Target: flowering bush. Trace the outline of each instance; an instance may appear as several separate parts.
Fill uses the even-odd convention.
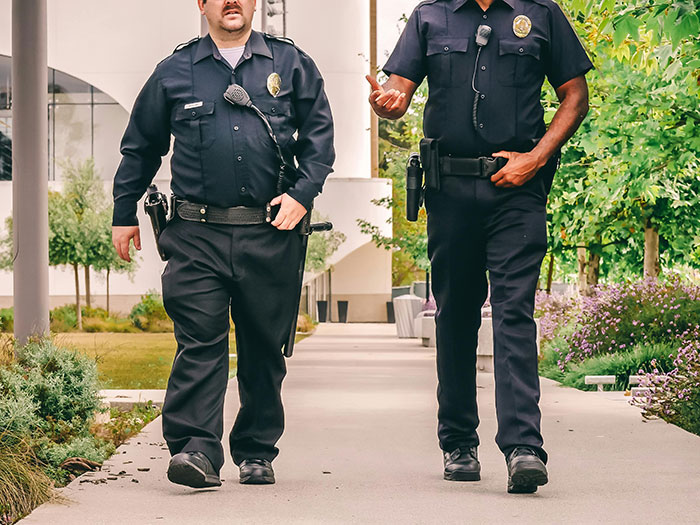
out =
[[[659,282],[652,279],[629,283],[616,284],[597,289],[592,296],[582,298],[574,320],[575,330],[564,338],[566,344],[554,349],[560,356],[559,365],[563,371],[570,362],[580,362],[587,358],[604,353],[612,353],[628,351],[637,344],[670,343],[682,343],[698,339],[698,327],[700,323],[700,288],[675,281]],[[555,327],[562,322],[555,316],[551,322],[546,314],[542,324],[550,324]]]
[[[579,303],[578,296],[568,296],[556,294],[548,294],[542,291],[538,291],[536,296],[535,309],[535,317],[540,319],[540,342],[545,343],[551,341],[559,334],[561,329],[575,320],[576,315],[579,310]]]
[[[644,376],[640,386],[647,388],[646,392],[635,396],[631,403],[642,408],[644,417],[649,419],[658,417],[696,434],[700,435],[700,339],[686,345],[679,350],[676,358],[673,363],[674,369],[667,373],[653,361],[654,370]]]

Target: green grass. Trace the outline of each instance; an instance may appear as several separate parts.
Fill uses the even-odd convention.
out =
[[[76,349],[97,360],[99,376],[104,388],[111,389],[165,389],[177,348],[173,333],[145,333],[133,334],[111,333],[65,333],[56,335],[55,340],[58,345]],[[229,364],[229,377],[235,377],[237,363],[236,358],[232,357]],[[230,333],[230,354],[236,354],[235,335]],[[297,335],[296,342],[301,341],[309,335]]]
[[[55,340],[58,345],[74,348],[97,360],[99,377],[106,389],[165,389],[177,347],[173,333],[155,334],[144,333],[136,334],[97,333],[92,334],[80,333],[57,334]],[[230,358],[230,376],[234,377],[236,368],[236,358]],[[235,339],[232,333],[230,339],[230,353],[235,354]]]

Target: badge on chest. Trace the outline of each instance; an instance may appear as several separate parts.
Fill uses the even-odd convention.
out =
[[[513,31],[516,36],[520,38],[524,38],[528,36],[532,29],[532,22],[527,16],[523,15],[519,15],[514,19],[513,26]]]
[[[282,81],[280,76],[276,73],[271,73],[267,79],[267,87],[268,91],[273,97],[277,97],[281,90]]]

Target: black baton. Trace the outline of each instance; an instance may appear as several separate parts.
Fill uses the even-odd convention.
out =
[[[328,222],[310,224],[311,214],[309,211],[302,221],[299,232],[302,237],[302,250],[298,271],[298,283],[295,307],[289,337],[284,347],[283,352],[284,357],[289,358],[293,355],[300,304],[303,287],[303,283],[307,250],[310,235],[316,232],[329,231],[333,229],[332,223]]]

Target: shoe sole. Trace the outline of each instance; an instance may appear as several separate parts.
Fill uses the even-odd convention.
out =
[[[275,478],[267,476],[260,477],[256,476],[246,476],[248,477],[243,477],[239,479],[240,484],[258,485],[262,485],[275,484]]]
[[[539,486],[545,486],[548,482],[548,473],[544,471],[539,463],[532,463],[532,465],[522,465],[517,472],[513,473],[509,481],[508,493],[517,494],[530,494],[536,492]]]
[[[454,471],[450,472],[444,471],[444,480],[450,481],[463,482],[472,482],[481,480],[480,472],[474,472]]]
[[[180,464],[170,465],[167,472],[167,476],[170,481],[175,484],[187,486],[193,488],[208,488],[221,486],[221,480],[216,476],[212,475],[208,475],[194,464],[186,463],[178,463]]]

